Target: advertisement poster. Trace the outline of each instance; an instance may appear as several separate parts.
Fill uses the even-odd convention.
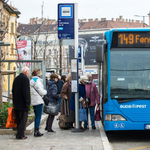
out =
[[[21,41],[17,41],[18,57],[17,55],[18,60],[31,60],[31,41],[29,40],[25,40]],[[25,63],[21,63],[21,67],[22,67],[26,66],[30,68],[31,64],[30,62],[23,62]]]
[[[79,46],[82,46],[83,48],[83,57],[85,60],[85,65],[95,65],[97,64],[96,59],[96,46],[99,41],[103,40],[103,33],[98,33],[100,34],[87,34],[79,35],[79,42],[78,40]],[[74,46],[69,46],[69,56],[70,60],[72,58],[74,58]]]

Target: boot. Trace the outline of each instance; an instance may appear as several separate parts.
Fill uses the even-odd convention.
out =
[[[39,137],[44,135],[40,133],[39,130],[40,129],[35,128],[34,135],[35,137]]]

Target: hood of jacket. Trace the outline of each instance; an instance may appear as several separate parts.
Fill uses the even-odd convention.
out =
[[[43,82],[43,80],[37,76],[33,76],[30,82],[30,85],[34,87],[38,79],[42,82]]]

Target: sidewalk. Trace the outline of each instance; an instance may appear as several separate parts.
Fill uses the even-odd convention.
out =
[[[92,130],[90,126],[90,129],[85,131],[86,132],[78,133],[72,133],[71,130],[61,130],[58,125],[58,121],[56,120],[57,116],[56,115],[53,125],[53,130],[57,131],[55,132],[57,133],[48,133],[44,130],[45,126],[45,122],[41,127],[43,127],[40,129],[41,133],[44,133],[44,136],[35,138],[33,135],[28,135],[28,138],[24,140],[19,140],[15,139],[15,135],[0,135],[0,150],[111,150],[110,146],[100,121],[98,122],[96,122],[96,130]]]

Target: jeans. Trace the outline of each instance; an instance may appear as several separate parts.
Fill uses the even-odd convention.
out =
[[[59,97],[59,112],[61,112],[61,109],[62,97]]]
[[[43,108],[43,104],[39,104],[41,105],[37,105],[33,106],[35,115],[35,128],[38,129],[39,129],[40,122]]]
[[[88,110],[89,108],[90,113],[91,125],[91,126],[95,126],[95,106],[91,106],[87,109],[87,116],[88,114]],[[84,126],[88,126],[88,122],[86,120],[84,123]]]
[[[52,130],[52,126],[54,119],[55,116],[54,115],[50,115],[49,113],[49,115],[46,122],[46,128],[48,131]]]

